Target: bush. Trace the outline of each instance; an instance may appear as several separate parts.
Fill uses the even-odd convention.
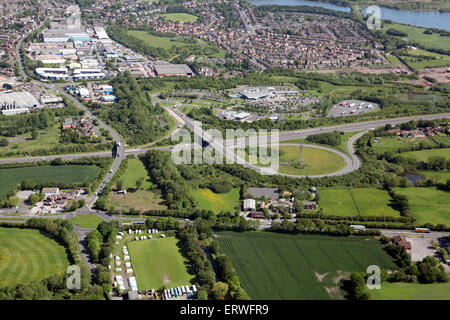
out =
[[[231,191],[233,187],[233,186],[230,182],[224,181],[219,181],[211,184],[211,189],[216,193],[227,193]]]

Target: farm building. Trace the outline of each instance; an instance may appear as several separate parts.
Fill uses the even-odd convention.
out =
[[[59,194],[59,188],[42,188],[42,193],[46,195],[45,196],[55,195]]]
[[[249,210],[255,210],[256,208],[256,201],[253,199],[245,199],[243,202],[243,209],[244,211]]]
[[[250,218],[257,219],[264,219],[265,217],[264,213],[261,211],[254,211],[250,213]]]
[[[309,210],[316,210],[316,201],[303,201],[302,204],[303,208]]]
[[[405,247],[406,250],[411,250],[411,243],[409,241],[408,242],[404,236],[394,236],[393,239],[394,244],[396,245]]]

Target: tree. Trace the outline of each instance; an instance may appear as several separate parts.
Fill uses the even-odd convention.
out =
[[[212,295],[215,300],[219,300],[223,299],[228,292],[228,286],[226,283],[222,282],[218,282],[214,284],[214,285],[211,292]]]
[[[366,283],[364,275],[364,273],[358,272],[352,272],[350,278],[348,282],[348,291],[350,299],[361,300],[366,300],[370,297],[369,293],[366,289]]]
[[[141,189],[143,182],[144,178],[143,180],[143,177],[139,177],[136,181],[135,183],[136,189],[137,190]]]
[[[35,127],[32,131],[31,136],[33,140],[36,140],[39,134],[36,128]]]
[[[8,146],[9,142],[6,138],[2,138],[1,140],[0,138],[0,147],[3,147]]]
[[[204,289],[206,288],[200,287],[197,292],[197,299],[200,300],[207,300],[208,296],[207,291]]]
[[[30,202],[30,204],[34,205],[41,200],[39,194],[35,193],[36,194],[32,194],[28,197],[28,201]]]
[[[116,182],[116,186],[117,190],[123,190],[123,181],[122,179],[118,179]]]

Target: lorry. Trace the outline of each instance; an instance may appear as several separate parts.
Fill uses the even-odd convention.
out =
[[[428,228],[422,228],[418,227],[420,228],[415,228],[415,232],[418,233],[429,233],[432,231]]]

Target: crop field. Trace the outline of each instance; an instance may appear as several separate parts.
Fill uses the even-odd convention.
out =
[[[298,175],[316,175],[330,173],[340,170],[345,166],[345,160],[340,156],[332,152],[325,150],[303,146],[303,155],[305,163],[305,167],[303,168],[297,167],[297,163],[299,158],[299,147],[295,146],[280,146],[280,163],[279,172],[282,173]]]
[[[139,290],[159,289],[165,287],[169,288],[184,285],[190,285],[194,278],[194,275],[190,274],[187,268],[188,262],[186,258],[181,254],[181,250],[178,245],[178,238],[170,237],[149,240],[137,241],[131,241],[127,243]]]
[[[41,280],[56,274],[63,274],[69,264],[69,261],[66,253],[66,249],[55,241],[41,234],[38,230],[34,230],[14,228],[0,228],[0,287],[18,284],[25,284],[35,280]]]
[[[415,151],[411,152],[401,153],[402,156],[410,158],[413,158],[419,161],[427,161],[430,157],[439,156],[447,158],[445,159],[450,159],[450,148],[443,148],[441,149],[437,149],[425,150]]]
[[[220,251],[231,258],[234,266],[244,288],[251,298],[264,300],[273,299],[280,300],[293,299],[297,300],[310,299],[324,300],[331,299],[344,299],[338,284],[340,279],[347,276],[352,271],[365,271],[368,265],[377,264],[382,268],[395,269],[395,264],[375,238],[367,237],[335,237],[315,235],[293,235],[264,232],[245,232],[241,233],[229,232],[220,232],[218,239]]]
[[[394,282],[396,283],[382,282],[380,290],[371,290],[372,299],[377,300],[450,300],[450,282],[444,283],[423,284],[415,283],[410,283]]]
[[[386,31],[389,27],[399,31],[407,33],[407,39],[414,42],[417,42],[422,45],[428,47],[441,49],[450,50],[450,44],[449,37],[443,37],[436,33],[430,34],[424,34],[425,28],[417,27],[406,25],[394,23],[389,24],[383,23],[382,31]],[[400,36],[395,38],[401,38]]]
[[[374,188],[353,188],[351,189],[319,189],[320,199],[319,203],[325,214],[347,216],[353,216],[357,215],[366,216],[391,216],[396,217],[400,216],[399,212],[390,207],[391,199],[387,191]]]
[[[30,180],[39,183],[49,182],[60,183],[73,183],[90,182],[94,181],[98,173],[99,169],[97,166],[91,165],[66,165],[62,166],[43,166],[16,168],[10,168],[0,169],[0,181],[2,182],[0,185],[0,201],[17,185],[26,180]]]
[[[240,208],[240,188],[233,188],[230,192],[226,193],[219,194],[214,192],[209,189],[192,189],[191,194],[195,200],[199,203],[199,207],[202,209],[210,210],[216,213],[223,211],[235,212],[236,208]]]
[[[171,13],[167,14],[162,14],[161,17],[163,17],[168,20],[174,22],[196,22],[198,18],[194,15],[186,13]]]
[[[429,223],[436,224],[443,224],[450,227],[450,192],[442,190],[438,190],[437,188],[426,188],[418,187],[416,188],[396,188],[395,191],[399,193],[407,196],[410,204],[413,216],[414,216],[419,224]]]

